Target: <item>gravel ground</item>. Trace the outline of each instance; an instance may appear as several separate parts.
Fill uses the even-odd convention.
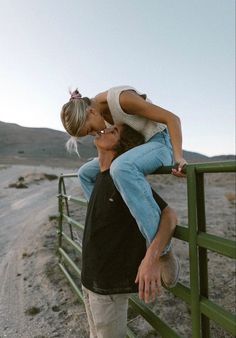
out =
[[[56,237],[56,221],[48,218],[57,215],[57,180],[48,181],[43,174],[58,175],[62,172],[70,172],[72,170],[48,167],[20,166],[13,165],[0,167],[0,271],[0,337],[19,338],[49,338],[53,337],[70,338],[88,338],[88,327],[84,307],[72,292],[60,270],[57,264],[58,260],[56,253],[57,242]],[[231,174],[215,174],[206,176],[206,199],[207,227],[209,232],[235,240],[235,177]],[[208,253],[210,299],[223,306],[231,312],[235,312],[235,264],[232,260],[213,253]],[[154,303],[149,306],[184,337],[191,337],[191,323],[189,306],[164,290],[163,295]],[[178,211],[180,225],[187,225],[187,195],[185,179],[179,179],[169,176],[156,177],[151,175],[149,179],[158,192]],[[181,261],[181,274],[180,279],[183,284],[189,286],[189,272],[188,249],[187,243],[174,239],[174,248]],[[149,327],[142,318],[129,311],[129,325],[141,338],[161,337]],[[74,195],[81,195],[81,191],[76,180],[72,179],[67,181],[68,193]],[[212,338],[227,338],[232,337],[217,326],[212,323]],[[19,177],[25,177],[25,182],[28,187],[24,189],[8,188],[9,184],[17,182]],[[73,212],[76,218],[84,218],[85,209],[76,208]]]

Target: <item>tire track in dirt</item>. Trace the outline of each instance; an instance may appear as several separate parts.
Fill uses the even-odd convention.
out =
[[[23,278],[20,278],[23,272],[23,255],[32,240],[40,229],[41,225],[48,220],[48,216],[57,212],[56,196],[57,190],[57,182],[43,182],[39,185],[33,185],[26,189],[6,189],[8,183],[26,172],[30,172],[31,168],[17,167],[13,167],[7,175],[5,175],[5,179],[1,179],[1,186],[2,190],[0,210],[5,210],[1,214],[0,220],[1,228],[1,249],[0,254],[1,258],[0,269],[0,294],[1,298],[0,307],[0,336],[5,337],[31,337],[29,331],[28,334],[25,319],[24,292]]]

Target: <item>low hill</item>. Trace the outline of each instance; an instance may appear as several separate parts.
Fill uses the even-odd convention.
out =
[[[16,124],[1,122],[0,120],[0,163],[5,164],[11,163],[20,164],[44,164],[56,166],[62,166],[77,167],[89,158],[96,156],[96,149],[93,143],[93,137],[89,136],[80,139],[78,146],[81,157],[80,160],[76,154],[68,154],[65,148],[65,144],[69,137],[65,132],[55,130],[46,128],[33,128],[23,127]],[[234,155],[227,155],[210,157],[194,152],[184,151],[184,155],[188,162],[203,162],[229,160],[235,159]]]
[[[35,164],[46,164],[72,166],[78,165],[79,163],[84,161],[88,158],[96,155],[96,149],[90,139],[92,137],[86,137],[79,142],[79,151],[81,156],[80,160],[76,154],[70,154],[66,151],[65,144],[70,137],[64,132],[46,128],[33,128],[23,127],[16,124],[0,122],[0,163]]]

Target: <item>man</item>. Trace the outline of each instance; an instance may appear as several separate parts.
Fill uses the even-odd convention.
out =
[[[147,302],[155,299],[156,293],[160,293],[161,280],[169,287],[174,286],[178,278],[179,268],[176,260],[171,251],[164,255],[162,253],[168,245],[176,225],[176,214],[153,190],[153,195],[162,212],[159,228],[155,238],[147,250],[146,241],[139,230],[136,222],[115,186],[109,172],[112,161],[121,154],[135,146],[142,144],[144,140],[142,135],[127,125],[115,125],[102,131],[95,136],[95,144],[98,151],[100,168],[88,206],[83,241],[82,270],[81,280],[83,286],[84,298],[90,329],[90,338],[122,338],[126,336],[127,309],[130,293],[139,292],[139,297]]]

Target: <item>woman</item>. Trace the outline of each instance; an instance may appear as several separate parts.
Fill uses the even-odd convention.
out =
[[[183,158],[181,125],[180,120],[176,115],[160,107],[153,104],[147,98],[146,94],[142,94],[132,87],[128,86],[112,87],[107,91],[100,93],[91,99],[82,96],[77,90],[71,94],[71,100],[62,107],[61,116],[62,122],[66,131],[73,137],[69,141],[69,147],[74,146],[77,151],[76,138],[81,136],[94,135],[102,130],[106,127],[107,123],[112,125],[126,123],[144,135],[146,143],[130,150],[113,161],[110,171],[112,177],[115,185],[129,208],[149,246],[158,229],[160,210],[154,199],[149,185],[144,176],[150,174],[162,166],[173,165],[173,154],[174,159],[177,164],[177,168],[172,170],[173,174],[177,176],[183,176],[182,170],[187,161]],[[82,166],[78,172],[79,179],[88,197],[91,193],[96,177],[99,170],[98,159],[97,158]]]

